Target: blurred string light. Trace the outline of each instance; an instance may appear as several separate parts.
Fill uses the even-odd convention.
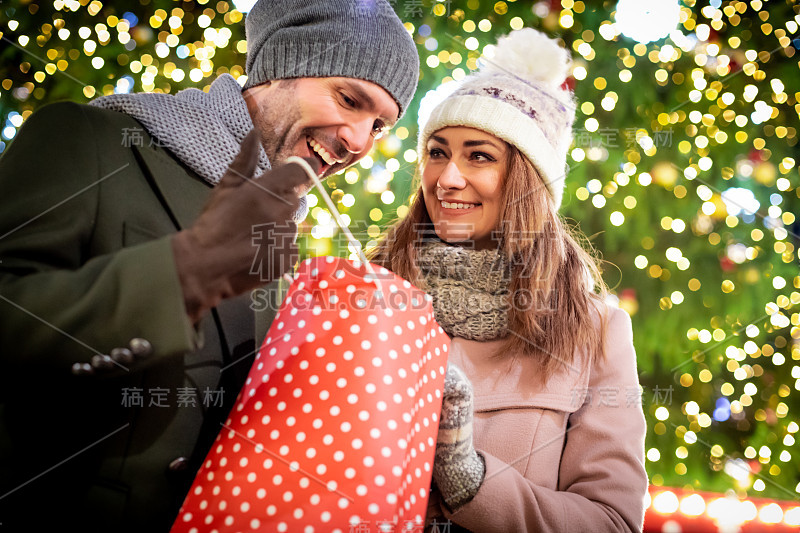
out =
[[[640,43],[647,43],[664,38],[676,27],[680,19],[680,3],[676,0],[620,0],[616,7],[616,23],[619,30],[622,34]]]
[[[751,475],[751,469],[748,463],[743,458],[735,458],[729,459],[725,462],[724,472],[739,482],[740,486],[749,486],[749,482]]]
[[[16,133],[16,128],[10,125],[6,125],[3,129],[2,131],[2,135],[4,139],[9,140],[13,139]]]
[[[694,531],[711,531],[710,527],[717,527],[719,531],[748,531],[771,531],[770,526],[776,526],[776,531],[783,531],[800,525],[800,505],[794,501],[772,501],[761,498],[755,499],[740,499],[734,496],[705,492],[695,492],[688,490],[662,490],[652,487],[645,498],[646,515],[644,522],[650,524],[650,529],[667,532]],[[729,461],[731,475],[749,477],[750,471],[746,465],[735,464]],[[701,519],[696,526],[692,519],[696,518]],[[671,520],[665,521],[664,516],[669,516]],[[707,524],[709,519],[714,526]],[[744,474],[732,474],[739,471]]]
[[[722,192],[721,197],[729,215],[733,216],[748,215],[753,215],[758,211],[760,204],[756,198],[754,193],[750,189],[738,187],[732,187]]]
[[[130,12],[127,12],[123,13],[122,18],[123,19],[128,23],[129,28],[133,28],[134,27],[138,24],[139,20],[137,16],[134,13]]]
[[[723,422],[729,419],[731,414],[730,401],[726,398],[723,397],[718,399],[716,403],[716,407],[713,414],[713,418],[718,422]]]
[[[233,0],[234,5],[239,12],[246,13],[250,11],[255,4],[257,0]]]
[[[429,91],[421,98],[418,111],[418,118],[419,130],[423,129],[435,107],[450,95],[458,89],[459,85],[457,82],[448,82],[440,85],[434,89]]]
[[[130,93],[132,90],[134,85],[134,81],[132,77],[127,75],[119,79],[114,90],[114,93],[119,94],[123,94]]]

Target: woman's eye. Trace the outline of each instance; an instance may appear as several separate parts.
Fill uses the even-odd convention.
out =
[[[480,152],[476,152],[474,153],[473,154],[473,158],[479,161],[493,161],[496,160],[487,154]]]
[[[342,98],[345,104],[349,107],[355,107],[356,103],[353,99],[346,95],[347,94],[342,93]]]
[[[429,157],[432,158],[438,157],[444,155],[443,151],[438,148],[434,148],[429,150]]]

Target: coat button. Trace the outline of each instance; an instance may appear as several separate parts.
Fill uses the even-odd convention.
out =
[[[87,363],[74,363],[71,368],[72,374],[77,375],[86,375],[93,374],[93,368],[91,364]]]
[[[170,462],[168,466],[168,470],[172,472],[181,472],[187,470],[189,466],[189,459],[186,457],[178,457]]]
[[[138,358],[144,358],[152,354],[153,351],[150,342],[145,339],[141,338],[133,338],[129,343],[129,347],[131,352]]]
[[[127,348],[115,348],[111,350],[110,355],[113,360],[119,363],[125,365],[133,363],[133,353]]]
[[[114,363],[111,357],[107,355],[98,354],[92,357],[91,366],[98,370],[103,369],[109,369],[113,367]]]

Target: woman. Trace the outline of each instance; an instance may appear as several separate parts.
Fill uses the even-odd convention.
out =
[[[538,31],[523,28],[500,40],[490,61],[435,108],[419,136],[421,183],[407,218],[395,224],[372,254],[373,259],[432,294],[436,319],[452,338],[428,515],[429,525],[451,522],[450,530],[493,531],[641,531],[647,479],[643,463],[645,427],[629,316],[604,303],[605,290],[595,259],[578,244],[558,216],[575,107],[571,93],[562,87],[569,68],[569,53]]]

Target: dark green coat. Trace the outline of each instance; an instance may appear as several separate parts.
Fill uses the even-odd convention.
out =
[[[212,188],[153,141],[139,123],[126,115],[85,105],[62,103],[46,106],[30,117],[0,160],[0,522],[4,531],[43,531],[51,521],[61,530],[102,531],[167,531],[200,464],[227,415],[253,360],[255,321],[248,295],[222,303],[194,329],[185,315],[180,286],[170,247],[170,234],[193,223]],[[74,375],[72,366],[125,345],[134,337],[150,341],[155,353],[130,365],[88,375]]]

